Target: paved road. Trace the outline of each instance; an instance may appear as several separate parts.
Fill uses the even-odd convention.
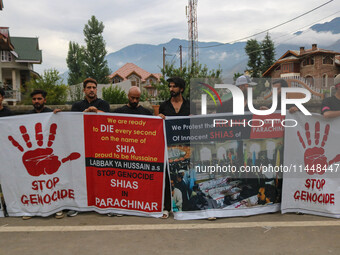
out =
[[[282,215],[278,213],[247,217],[225,218],[214,221],[201,220],[183,221],[176,221],[171,217],[167,220],[129,216],[119,217],[110,217],[93,213],[82,213],[72,218],[66,217],[59,220],[52,217],[45,218],[37,217],[25,221],[20,218],[9,217],[0,219],[0,255],[13,255],[80,254],[84,255],[95,254],[160,254],[164,255],[185,254],[273,254],[323,254],[340,254],[340,220],[316,216],[288,214]]]

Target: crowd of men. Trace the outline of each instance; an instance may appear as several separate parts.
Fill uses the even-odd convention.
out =
[[[170,98],[164,102],[160,104],[159,113],[159,117],[164,119],[168,116],[188,116],[192,114],[196,114],[196,107],[192,102],[184,98],[183,95],[186,85],[185,81],[179,77],[172,77],[167,80],[170,93]],[[110,106],[108,102],[97,97],[97,80],[90,78],[86,78],[83,83],[84,100],[77,102],[72,105],[71,111],[78,112],[110,112]],[[140,87],[132,86],[128,92],[128,104],[114,110],[114,113],[126,114],[153,115],[150,111],[139,104],[141,93]],[[326,118],[332,118],[340,116],[340,74],[334,78],[334,86],[337,92],[332,97],[326,98],[322,101],[321,114]],[[60,109],[51,109],[45,106],[47,93],[43,90],[35,90],[30,94],[32,101],[33,108],[27,114],[51,112],[57,113],[61,111]],[[172,207],[171,200],[171,194],[176,197],[180,197],[179,190],[180,185],[174,185],[173,179],[171,185],[169,179],[165,177],[164,205],[163,218],[168,218],[170,212]],[[247,104],[247,87],[255,85],[248,76],[243,75],[236,79],[235,86],[240,88],[244,95],[244,106],[245,112],[249,110]],[[4,90],[0,87],[0,117],[5,117],[15,115],[8,107],[3,105],[5,94]],[[223,102],[223,106],[216,109],[217,113],[233,112],[233,97],[227,101]],[[273,82],[272,86],[278,88],[278,96],[280,96],[281,87],[288,87],[286,80],[278,79]],[[294,106],[287,106],[287,110],[292,113],[299,110]],[[75,216],[79,213],[72,210],[67,213],[68,216]],[[55,217],[59,219],[64,217],[63,212],[57,212]],[[184,203],[187,196],[182,196],[181,201]],[[182,202],[177,205],[182,210]],[[178,182],[180,183],[181,176],[178,174]],[[261,109],[267,109],[264,105]],[[25,219],[31,218],[29,217],[22,217]]]

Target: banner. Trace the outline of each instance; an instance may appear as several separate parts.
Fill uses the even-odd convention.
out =
[[[158,217],[162,216],[165,150],[165,143],[163,122],[160,118],[152,117],[142,117],[134,115],[65,113],[45,113],[1,118],[0,123],[1,130],[0,139],[2,149],[0,156],[0,179],[9,216],[47,216],[61,210],[68,209],[80,211],[95,211],[101,213],[113,212],[122,214],[139,215]]]
[[[340,180],[340,148],[339,144],[340,130],[340,118],[326,119],[317,113],[312,116],[306,116],[300,113],[291,115],[287,115],[287,118],[295,118],[299,125],[294,128],[287,128],[285,138],[285,154],[284,165],[289,166],[291,170],[284,173],[282,208],[282,213],[295,212],[340,218],[340,188],[339,184]]]
[[[180,220],[219,217],[245,216],[278,211],[280,207],[282,179],[283,145],[283,139],[285,120],[280,114],[275,113],[268,116],[256,116],[251,114],[239,116],[235,116],[228,114],[218,114],[201,116],[179,117],[175,118],[167,117],[166,122],[166,128],[173,209],[175,218]]]

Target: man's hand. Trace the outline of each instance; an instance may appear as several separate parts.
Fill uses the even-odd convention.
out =
[[[289,113],[294,113],[298,111],[299,110],[296,106],[292,106],[294,107],[289,108]]]
[[[56,108],[58,109],[54,109],[53,112],[55,114],[62,111],[63,110]]]
[[[267,110],[270,109],[266,106],[262,106],[261,105],[260,110]]]
[[[167,117],[163,114],[159,114],[157,115],[163,119],[165,119]]]
[[[326,118],[335,118],[340,116],[340,111],[327,111],[323,113],[323,116]]]
[[[83,111],[86,112],[95,112],[96,113],[100,111],[96,108],[97,107],[91,106],[85,110]]]

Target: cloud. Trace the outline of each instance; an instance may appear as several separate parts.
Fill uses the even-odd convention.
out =
[[[209,59],[213,60],[224,61],[229,55],[228,56],[227,52],[216,52],[210,51],[209,53],[212,55],[209,55]]]
[[[10,0],[5,2],[5,7],[1,13],[2,17],[2,26],[9,26],[11,36],[39,37],[40,46],[43,51],[43,63],[38,69],[36,64],[36,70],[43,70],[49,67],[55,67],[61,70],[67,70],[66,57],[69,41],[75,41],[84,45],[83,34],[83,28],[93,14],[104,23],[105,27],[103,36],[106,42],[106,46],[109,53],[116,51],[131,44],[144,43],[156,45],[167,42],[173,38],[188,39],[188,25],[185,13],[185,7],[188,1],[177,1],[167,0],[163,1],[149,0],[138,1],[134,0],[71,0],[48,1],[44,0]],[[229,1],[221,0],[211,0],[209,1],[198,1],[198,35],[199,41],[212,41],[225,43],[234,41],[264,30],[291,19],[324,3],[323,1],[288,0],[283,3],[279,1],[265,0],[252,1],[248,0]],[[270,31],[271,34],[279,33],[290,34],[297,28],[305,26],[332,14],[337,7],[336,0],[329,4],[295,21]],[[312,40],[315,34],[308,32],[303,37]],[[327,42],[327,35],[321,35],[320,42]],[[332,42],[335,39],[330,35]],[[222,54],[219,58],[225,58]],[[257,37],[262,38],[263,34]],[[332,17],[325,21],[329,21]]]
[[[339,34],[333,34],[330,32],[321,32],[317,33],[317,32],[310,29],[308,29],[302,33],[298,36],[294,37],[288,41],[290,42],[288,43],[304,45],[307,43],[305,42],[310,42],[310,48],[313,43],[315,43],[324,47],[334,44],[335,42],[339,40]]]

